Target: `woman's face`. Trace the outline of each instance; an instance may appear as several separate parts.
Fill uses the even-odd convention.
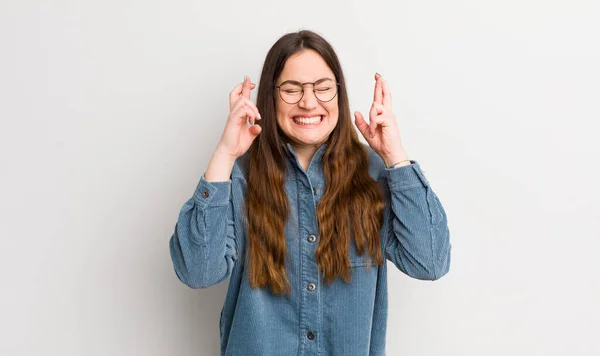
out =
[[[337,94],[332,100],[325,102],[318,100],[313,89],[313,84],[304,84],[304,94],[293,90],[294,86],[289,86],[289,81],[300,83],[317,82],[314,89],[318,89],[316,94],[322,99],[328,99],[332,94],[337,92],[335,76],[322,57],[315,50],[303,50],[287,59],[282,72],[276,81],[277,85],[287,84],[280,89],[276,89],[275,95],[276,99],[277,121],[279,127],[292,141],[292,145],[299,149],[308,146],[317,146],[325,142],[337,124],[339,115]],[[300,101],[294,104],[287,103],[296,101],[302,95]],[[280,91],[287,100],[283,100]]]

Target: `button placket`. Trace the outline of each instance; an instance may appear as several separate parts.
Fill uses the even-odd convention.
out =
[[[316,176],[312,183],[317,183],[313,186],[308,174],[302,177],[308,179],[302,181],[303,186],[299,195],[299,202],[298,207],[300,215],[301,232],[305,237],[306,241],[301,244],[303,262],[301,266],[302,270],[302,283],[305,289],[301,292],[302,296],[302,308],[301,327],[304,332],[305,342],[302,342],[301,353],[305,355],[318,354],[318,341],[316,334],[320,327],[320,316],[322,312],[322,307],[317,289],[318,284],[314,281],[318,279],[319,273],[318,267],[315,260],[315,244],[318,240],[318,224],[316,214],[316,207],[318,203],[319,194],[321,191],[318,186],[318,181]]]

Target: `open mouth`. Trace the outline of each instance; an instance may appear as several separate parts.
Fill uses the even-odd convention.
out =
[[[320,116],[308,117],[293,117],[292,120],[293,120],[295,124],[303,126],[317,125],[318,124],[323,120],[323,116],[321,114]]]

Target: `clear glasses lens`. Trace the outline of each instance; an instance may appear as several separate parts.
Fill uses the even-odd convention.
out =
[[[314,92],[317,99],[324,102],[330,101],[334,98],[337,93],[337,84],[332,80],[328,79],[317,83],[314,87]],[[303,88],[301,85],[289,83],[284,83],[279,89],[280,95],[283,101],[287,103],[294,104],[300,101],[303,95]],[[307,90],[311,90],[308,87]]]

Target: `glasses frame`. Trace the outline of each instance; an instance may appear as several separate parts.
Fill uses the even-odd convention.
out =
[[[282,101],[286,103],[291,105],[299,103],[302,99],[304,95],[305,91],[304,89],[304,85],[308,84],[312,84],[313,85],[313,89],[312,89],[316,99],[321,102],[329,102],[333,100],[337,95],[339,92],[339,87],[342,85],[338,82],[337,82],[330,78],[324,78],[320,79],[315,82],[308,82],[302,83],[294,82],[294,84],[299,84],[302,88],[302,94],[297,102],[291,102],[293,103],[288,102],[284,99],[283,98],[281,94],[281,85],[278,85],[274,84],[274,87],[278,89],[279,95]],[[330,99],[328,100],[323,100],[319,99],[316,93],[315,84],[318,82],[320,82],[324,80],[330,80],[334,82],[336,86],[336,92],[334,96]],[[288,82],[289,81],[284,81],[282,85]]]

